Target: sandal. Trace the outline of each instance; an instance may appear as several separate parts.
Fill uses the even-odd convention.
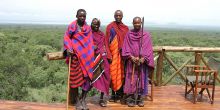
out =
[[[129,107],[135,107],[135,101],[133,96],[130,96],[127,101],[128,108]]]
[[[102,107],[107,107],[107,102],[105,100],[101,99],[100,98],[99,105]]]
[[[115,95],[112,95],[109,100],[109,102],[114,102],[115,100]]]
[[[140,107],[144,107],[144,102],[143,97],[142,99],[139,95],[137,102],[137,105]]]

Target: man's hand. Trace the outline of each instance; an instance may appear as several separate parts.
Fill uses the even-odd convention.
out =
[[[142,64],[146,61],[145,60],[143,57],[139,59],[140,64]]]
[[[137,57],[131,56],[131,59],[133,63],[138,64],[139,58]]]
[[[72,56],[76,53],[69,51],[71,50],[67,50],[67,56]]]

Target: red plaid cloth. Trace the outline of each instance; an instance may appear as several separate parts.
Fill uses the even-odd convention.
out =
[[[76,55],[75,55],[70,59],[72,59],[70,69],[70,86],[71,88],[75,88],[81,86],[85,81],[85,79],[84,79],[82,71],[80,67],[78,59]]]
[[[77,21],[73,21],[68,27],[68,28],[64,36],[64,50],[68,50],[67,49],[73,52],[75,52],[79,60],[79,62],[82,72],[84,76],[85,77],[89,76],[89,77],[91,80],[93,76],[93,72],[94,50],[94,46],[93,42],[92,33],[90,26],[85,23],[82,28],[81,31],[77,31],[79,30],[77,25]],[[65,59],[67,59],[66,61],[68,64],[68,57]]]

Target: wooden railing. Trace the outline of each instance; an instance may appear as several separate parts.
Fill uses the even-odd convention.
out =
[[[154,53],[158,54],[154,57],[154,59],[156,63],[156,69],[154,72],[156,73],[155,82],[157,86],[163,86],[170,82],[177,74],[184,80],[186,80],[185,77],[185,75],[181,73],[181,71],[184,67],[186,65],[194,59],[195,64],[199,64],[202,62],[210,69],[211,69],[208,64],[205,60],[203,56],[204,53],[208,53],[219,52],[220,54],[220,47],[185,47],[167,46],[155,46],[154,49]],[[194,54],[194,56],[185,61],[178,69],[178,67],[173,61],[167,53],[169,52],[193,52]],[[167,80],[163,81],[162,80],[162,75],[164,66],[163,61],[166,60],[167,60],[171,66],[175,69],[175,71]],[[47,53],[47,56],[48,60],[57,60],[64,59],[62,52],[54,52],[52,53]],[[217,79],[220,83],[220,79],[218,78]]]
[[[190,62],[192,61],[193,57],[187,60],[178,68],[174,62],[172,60],[167,53],[170,52],[194,52],[194,63],[196,64],[200,64],[202,61],[206,67],[207,66],[210,70],[211,69],[208,64],[204,57],[203,58],[203,53],[218,52],[220,53],[220,47],[185,47],[167,46],[157,46],[155,47],[154,48],[154,52],[157,53],[157,54],[154,59],[156,63],[156,81],[156,85],[159,86],[163,86],[170,82],[177,74],[185,81],[185,75],[181,73],[181,71],[184,67],[186,65]],[[167,80],[163,81],[162,80],[163,65],[163,61],[166,59],[172,67],[176,70]],[[220,79],[218,78],[217,79],[220,83]]]

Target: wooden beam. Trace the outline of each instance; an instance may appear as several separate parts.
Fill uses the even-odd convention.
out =
[[[170,59],[169,54],[168,56],[165,52],[164,56],[174,69],[177,71],[178,69],[174,62]],[[176,73],[179,74],[184,81],[186,81],[186,79],[184,75],[180,72]]]
[[[201,52],[195,52],[195,65],[200,65],[201,64],[201,60],[202,54]]]
[[[157,61],[156,75],[156,81],[157,83],[156,82],[157,86],[161,86],[162,81],[162,77],[163,65],[163,57],[164,51],[160,52],[158,52],[159,57]]]
[[[205,61],[204,56],[201,56],[201,59],[205,66],[210,70],[211,70],[211,69],[207,62]]]
[[[167,81],[166,81],[161,85],[165,86],[168,82],[170,82],[171,79],[174,79],[172,78],[186,66],[184,65],[186,65],[193,59],[191,58],[185,62],[178,70],[169,77]]]
[[[205,66],[210,70],[212,69],[205,60],[203,56],[201,58]],[[220,84],[220,79],[217,74],[216,80],[217,79]]]
[[[64,59],[63,52],[54,52],[52,53],[47,53],[46,55],[48,60],[59,60]]]
[[[168,46],[154,46],[153,49],[154,52],[160,52],[164,51],[169,52],[220,52],[220,47],[184,47]],[[60,60],[64,59],[63,53],[61,52],[54,52],[50,53],[47,53],[47,56],[48,60]]]
[[[156,61],[158,59],[159,55],[158,55],[154,57],[154,61]]]
[[[167,52],[220,52],[220,47],[186,47],[182,46],[184,47],[170,46],[155,46],[154,49],[155,52],[157,52],[165,50]]]

